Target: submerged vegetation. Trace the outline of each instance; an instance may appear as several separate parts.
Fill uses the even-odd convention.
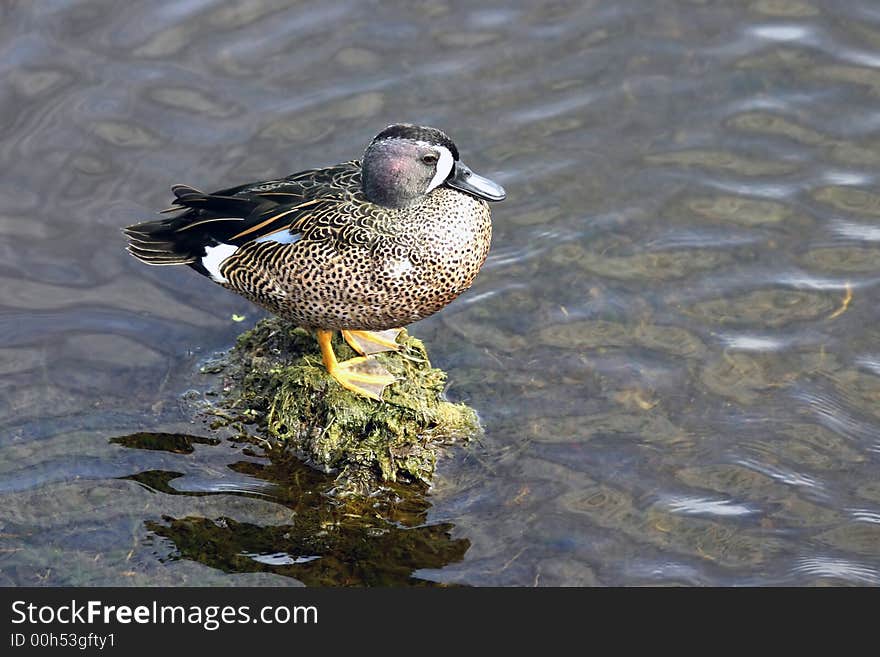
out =
[[[443,397],[446,373],[431,366],[422,342],[404,333],[399,337],[400,350],[374,356],[398,381],[386,390],[383,403],[362,397],[341,387],[325,370],[315,338],[304,330],[290,326],[274,316],[260,321],[254,328],[241,335],[231,352],[205,366],[205,371],[223,373],[222,399],[212,411],[218,417],[214,426],[235,426],[245,439],[261,444],[271,456],[293,455],[323,471],[336,473],[339,491],[369,493],[381,482],[431,482],[439,447],[457,440],[466,440],[481,431],[476,413],[466,405],[447,402]],[[333,346],[341,360],[357,355],[340,339]]]

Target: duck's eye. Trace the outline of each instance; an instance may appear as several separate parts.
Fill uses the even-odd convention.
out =
[[[427,154],[422,157],[422,161],[426,164],[432,165],[438,163],[438,155],[431,153],[433,154]]]

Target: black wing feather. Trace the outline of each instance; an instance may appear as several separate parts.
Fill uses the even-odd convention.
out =
[[[208,194],[186,185],[173,185],[174,203],[165,212],[181,212],[176,216],[139,223],[122,229],[129,241],[128,252],[143,262],[157,265],[188,264],[201,273],[208,274],[200,264],[207,247],[222,243],[240,245],[301,223],[306,215],[328,202],[346,194],[346,188],[333,185],[344,177],[348,183],[359,170],[359,163],[353,161],[336,167],[301,172],[279,180],[250,183]]]

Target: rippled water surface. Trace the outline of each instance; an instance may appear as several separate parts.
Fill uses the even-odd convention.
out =
[[[529,3],[399,3],[179,0],[142,3],[75,0],[21,0],[0,8],[0,584],[200,584],[735,585],[880,584],[880,197],[875,180],[880,160],[880,10],[874,0],[608,1]],[[509,200],[494,207],[493,252],[472,290],[437,315],[411,327],[450,376],[450,396],[476,406],[487,428],[484,439],[444,459],[431,492],[377,518],[343,522],[314,494],[308,469],[272,463],[192,422],[192,400],[205,385],[197,365],[261,316],[255,307],[184,268],[147,268],[127,256],[119,229],[167,205],[173,182],[213,189],[358,157],[371,135],[395,120],[432,124],[450,131],[470,166],[506,186]]]

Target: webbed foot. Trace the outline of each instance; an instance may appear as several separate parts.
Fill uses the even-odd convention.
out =
[[[371,354],[398,350],[401,346],[395,341],[403,329],[397,328],[379,331],[342,330],[341,333],[346,342],[358,353],[365,356]]]
[[[356,357],[340,363],[336,357],[331,345],[332,331],[317,330],[317,338],[321,349],[324,364],[329,374],[343,387],[357,394],[380,401],[385,388],[397,381],[396,377],[392,376],[387,369],[373,359],[363,356]]]

